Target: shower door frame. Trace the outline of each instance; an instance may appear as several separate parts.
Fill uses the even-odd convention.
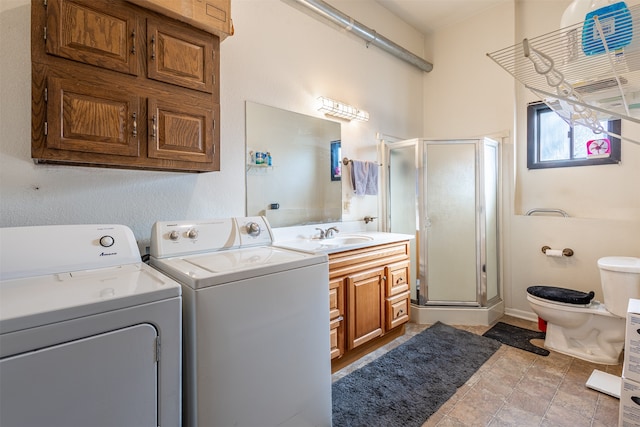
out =
[[[391,207],[392,199],[389,193],[391,174],[391,150],[399,148],[414,147],[416,181],[417,221],[417,232],[416,242],[417,254],[412,260],[418,265],[415,280],[416,294],[417,298],[412,301],[420,306],[428,307],[432,306],[439,307],[448,306],[478,308],[487,307],[501,300],[501,280],[499,255],[500,251],[500,243],[499,238],[501,197],[500,199],[501,178],[500,165],[501,160],[500,143],[492,138],[436,139],[420,138],[394,142],[385,142],[384,149],[387,167],[385,180],[386,190],[386,199],[383,205],[384,210],[384,219],[387,231],[391,231]],[[475,251],[476,264],[475,268],[476,284],[475,301],[435,300],[429,300],[428,267],[428,242],[429,236],[427,232],[430,226],[426,203],[427,175],[426,169],[427,159],[427,146],[437,144],[457,144],[474,144],[475,168]],[[486,230],[484,178],[483,174],[485,167],[483,150],[486,144],[493,146],[495,150],[496,186],[496,216],[495,220],[496,232],[495,240],[496,250],[495,259],[497,294],[489,300],[487,296],[487,253]]]

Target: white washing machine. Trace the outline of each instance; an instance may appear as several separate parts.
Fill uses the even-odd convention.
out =
[[[265,217],[249,217],[202,221],[157,222],[152,229],[150,264],[183,284],[184,384],[184,425],[196,427],[284,427],[331,426],[331,378],[329,334],[328,260],[326,255],[313,255],[272,247],[272,232]]]
[[[68,427],[179,426],[181,418],[181,286],[142,262],[136,241],[130,229],[121,225],[73,225],[5,228],[0,229],[0,423],[3,427],[26,426]]]

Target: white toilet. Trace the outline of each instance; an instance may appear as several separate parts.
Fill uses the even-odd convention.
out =
[[[640,258],[628,257],[605,257],[598,260],[604,303],[593,300],[594,292],[586,293],[567,289],[545,286],[532,286],[527,289],[527,298],[533,311],[542,319],[547,322],[546,338],[544,344],[546,348],[594,363],[618,365],[625,339],[625,325],[628,302],[629,298],[640,299]]]

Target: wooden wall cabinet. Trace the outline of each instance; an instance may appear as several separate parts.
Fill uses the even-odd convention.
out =
[[[32,158],[38,162],[125,168],[198,172],[219,171],[219,37],[121,0],[34,0],[32,4]]]
[[[409,287],[409,241],[403,241],[330,254],[329,259],[329,276],[331,333],[332,341],[331,358],[334,371],[380,346],[386,343],[385,339],[393,338],[403,332],[402,325],[409,321],[410,292]]]

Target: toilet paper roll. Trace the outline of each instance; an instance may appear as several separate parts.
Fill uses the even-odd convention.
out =
[[[562,257],[563,255],[563,251],[558,249],[548,249],[545,251],[545,255],[549,257]]]

